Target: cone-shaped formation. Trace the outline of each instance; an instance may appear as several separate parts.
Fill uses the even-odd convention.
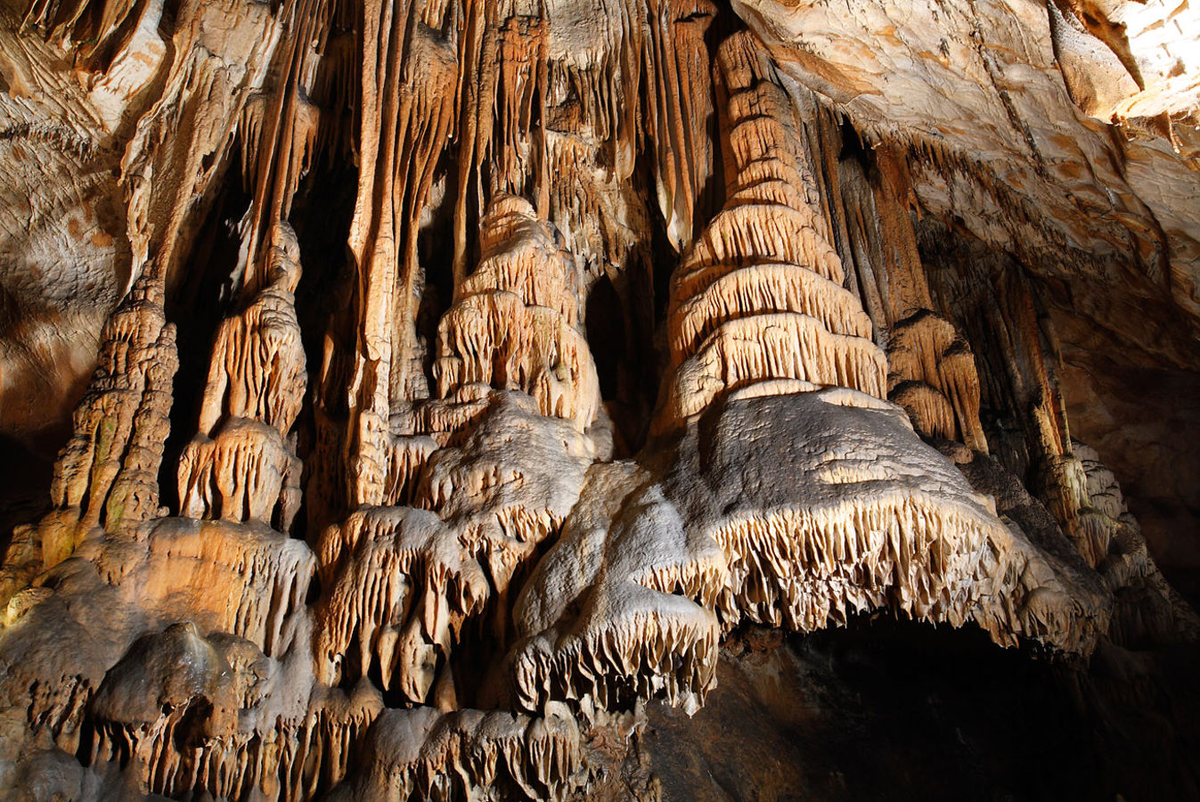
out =
[[[286,222],[275,225],[268,257],[268,282],[247,307],[236,316],[225,320],[218,329],[212,351],[213,357],[203,399],[199,427],[202,434],[211,435],[219,422],[229,417],[262,421],[285,436],[290,432],[302,405],[307,382],[306,359],[300,339],[300,327],[296,316],[294,292],[301,278],[299,246],[295,234]]]
[[[437,353],[433,366],[439,398],[401,405],[390,417],[387,450],[383,457],[388,472],[380,479],[379,498],[385,504],[412,502],[435,510],[447,501],[452,485],[426,486],[424,500],[417,500],[417,482],[430,455],[484,419],[491,408],[514,411],[524,406],[514,395],[528,395],[535,403],[531,414],[567,421],[575,431],[563,440],[577,451],[581,434],[593,425],[600,410],[599,380],[582,327],[579,270],[559,245],[556,229],[536,217],[526,200],[503,195],[491,206],[480,235],[482,254],[478,269],[462,282],[462,299],[448,309],[439,323]]]
[[[732,156],[726,206],[701,237],[673,282],[673,361],[680,369],[670,381],[659,424],[685,421],[720,397],[742,399],[718,415],[712,449],[723,440],[730,455],[748,449],[725,467],[736,476],[737,465],[770,465],[782,484],[749,481],[738,505],[718,507],[725,522],[710,531],[729,557],[730,582],[719,609],[729,626],[741,618],[805,630],[844,620],[847,610],[889,605],[914,616],[959,623],[973,617],[1003,643],[1021,635],[1048,641],[1063,649],[1090,650],[1102,599],[1074,595],[1035,547],[1010,534],[942,457],[920,446],[903,416],[883,402],[885,364],[856,298],[840,286],[843,276],[838,257],[827,244],[805,193],[812,180],[795,135],[788,132],[791,111],[767,61],[747,35],[733,35],[719,48],[719,75],[729,94],[728,120],[724,127]],[[727,305],[704,304],[709,316],[682,326],[714,277],[751,271],[755,278],[731,286]],[[796,233],[776,240],[766,220],[792,221]],[[764,271],[760,264],[792,263],[795,274],[816,275],[803,281],[788,280],[786,267]],[[789,420],[788,434],[764,439],[759,431]],[[949,382],[964,396],[977,386],[968,375]],[[696,463],[695,476],[710,472],[716,453],[708,449],[706,464]],[[967,413],[977,409],[977,398],[954,398]],[[742,361],[704,357],[713,354],[746,353]],[[756,453],[768,439],[780,453]],[[953,345],[936,348],[936,357],[945,361]],[[711,332],[696,351],[693,333]],[[820,384],[848,388],[812,394]],[[944,408],[930,416],[953,425]],[[770,400],[770,395],[796,393],[791,399]],[[713,487],[738,486],[734,480]]]
[[[724,478],[705,487],[697,477],[687,495],[703,499],[707,511],[697,516],[728,556],[730,579],[717,607],[727,628],[745,620],[803,631],[844,623],[851,613],[886,607],[915,618],[961,625],[973,619],[1000,643],[1015,645],[1018,636],[1042,641],[1064,650],[1088,652],[1104,622],[1103,595],[1072,580],[1072,568],[1002,525],[988,501],[972,492],[953,464],[917,439],[900,409],[852,390],[829,389],[816,392],[734,399],[682,442],[681,459],[692,461],[690,476]],[[749,466],[772,464],[769,477]]]
[[[276,523],[281,532],[288,532],[300,504],[299,478],[302,467],[288,436],[302,405],[307,381],[306,360],[292,295],[300,278],[299,246],[289,225],[277,223],[269,256],[269,283],[241,313],[224,321],[218,330],[200,416],[200,430],[181,455],[178,472],[181,513],[189,517]]]
[[[605,451],[591,431],[600,409],[599,382],[581,323],[578,268],[559,246],[555,229],[537,218],[527,200],[503,195],[494,201],[484,220],[479,268],[462,283],[462,299],[448,310],[439,324],[438,355],[434,368],[441,400],[424,405],[431,424],[450,423],[454,428],[433,431],[447,446],[429,456],[412,497],[416,505],[431,509],[453,526],[459,541],[485,568],[493,591],[492,633],[499,643],[506,642],[508,587],[515,577],[523,578],[540,543],[557,532],[577,497],[588,465]],[[462,408],[469,417],[454,425],[454,408]],[[457,429],[453,444],[445,439]]]
[[[531,205],[523,199],[507,196],[494,201],[485,220],[481,242],[482,257],[479,267],[461,287],[462,299],[445,314],[439,327],[438,356],[434,369],[441,398],[452,398],[461,387],[476,383],[526,392],[537,400],[541,414],[571,420],[580,431],[590,427],[601,399],[595,366],[580,324],[578,301],[579,279],[569,255],[557,246],[552,228],[537,219]]]
[[[917,438],[900,408],[857,391],[776,381],[731,395],[688,426],[665,471],[651,472],[623,462],[594,468],[557,544],[539,564],[514,610],[522,639],[509,656],[509,677],[517,703],[533,711],[547,700],[573,700],[611,709],[637,698],[659,698],[694,710],[713,683],[720,634],[747,621],[807,632],[846,622],[851,614],[887,607],[907,616],[959,626],[972,619],[1004,645],[1028,637],[1064,650],[1087,652],[1107,625],[1107,594],[1065,542],[1050,553],[1000,523],[986,499],[973,493],[953,465]]]
[[[158,478],[164,443],[170,428],[168,416],[172,401],[172,383],[178,364],[175,348],[175,327],[165,321],[161,282],[142,277],[104,327],[97,369],[73,417],[74,433],[56,463],[51,495],[55,509],[37,524],[16,532],[0,582],[0,599],[5,601],[36,574],[66,559],[91,532],[115,532],[133,527],[160,514]]]
[[[672,367],[655,424],[660,433],[679,426],[729,392],[763,381],[788,380],[851,387],[882,398],[887,388],[884,353],[870,340],[871,326],[857,299],[842,286],[843,272],[839,258],[823,235],[823,227],[807,193],[812,184],[811,170],[797,142],[792,106],[765,55],[744,35],[735,35],[722,44],[718,56],[720,84],[727,97],[726,115],[722,119],[722,134],[726,144],[726,204],[701,234],[673,276],[668,321]]]
[[[162,284],[142,278],[105,327],[99,364],[86,396],[74,415],[74,434],[57,463],[51,496],[61,510],[76,510],[82,527],[100,526],[115,532],[123,522],[136,523],[153,517],[159,513],[157,476],[162,457],[162,444],[169,429],[168,411],[171,405],[171,384],[178,364],[174,345],[174,326],[166,322],[162,306]],[[43,541],[47,567],[70,554],[69,545],[55,546]]]

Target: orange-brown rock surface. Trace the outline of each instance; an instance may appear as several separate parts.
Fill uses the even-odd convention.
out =
[[[1194,671],[1199,666],[1200,470],[1200,184],[1200,13],[1186,2],[819,2],[762,0],[281,0],[271,3],[0,0],[0,546],[0,797],[18,799],[619,799],[948,797],[1200,798]]]

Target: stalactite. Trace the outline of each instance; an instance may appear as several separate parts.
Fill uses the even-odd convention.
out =
[[[919,432],[927,436],[960,440],[974,449],[987,452],[987,445],[979,422],[980,388],[973,353],[965,340],[948,321],[927,310],[921,311],[890,326],[888,351],[890,398],[909,411]],[[927,403],[930,393],[914,386],[929,389],[934,397]],[[937,414],[931,411],[940,406],[945,410]]]
[[[178,12],[172,44],[175,54],[161,98],[147,115],[141,118],[121,163],[122,181],[128,189],[127,228],[133,255],[132,276],[148,268],[174,284],[183,258],[188,254],[212,195],[204,190],[224,173],[229,147],[245,106],[262,84],[281,35],[279,21],[267,5],[243,7],[228,3],[185,3]],[[181,136],[176,148],[163,143],[174,143],[177,132]]]
[[[428,396],[415,329],[420,270],[417,261],[417,224],[430,192],[434,170],[455,123],[455,95],[443,89],[457,85],[459,65],[453,41],[440,29],[453,21],[418,19],[417,7],[398,0],[388,0],[363,11],[362,100],[358,146],[361,160],[358,197],[349,242],[356,266],[356,352],[347,402],[350,414],[347,447],[349,505],[380,503],[387,476],[388,422],[394,405]]]
[[[1072,441],[1073,452],[1080,461],[1085,476],[1088,505],[1082,513],[1089,539],[1077,544],[1089,564],[1098,571],[1116,598],[1108,637],[1118,644],[1134,648],[1146,645],[1169,643],[1200,638],[1200,617],[1165,580],[1158,566],[1149,553],[1139,525],[1125,505],[1120,486],[1097,452],[1083,443]]]
[[[286,224],[301,178],[309,171],[315,158],[314,150],[322,129],[321,110],[308,98],[333,18],[332,0],[291,0],[279,8],[280,16],[289,33],[275,54],[274,82],[250,98],[243,108],[238,122],[242,157],[242,180],[252,198],[244,225],[241,272],[242,291],[253,293],[273,280],[272,249],[277,246],[277,226]]]
[[[703,195],[707,182],[714,170],[707,106],[712,96],[710,57],[705,38],[716,9],[709,3],[684,0],[651,0],[647,5],[649,41],[646,47],[647,73],[653,78],[652,91],[646,99],[647,127],[655,144],[657,200],[667,226],[667,234],[675,248],[682,250],[692,243],[693,232],[698,226],[697,217],[706,212]]]
[[[76,0],[64,3],[59,0],[35,0],[29,7],[22,22],[22,28],[36,28],[52,39],[70,39],[85,45],[80,55],[85,56],[102,51],[131,15],[136,13],[138,4],[129,0],[118,0],[114,2],[92,2],[88,0]]]
[[[680,512],[648,474],[630,462],[593,467],[579,501],[554,548],[538,566],[514,608],[520,640],[510,654],[506,669],[512,694],[523,709],[538,710],[549,700],[568,700],[609,710],[630,704],[635,698],[661,698],[694,712],[714,684],[720,624],[712,606],[727,577],[726,558],[714,541],[688,532]]]
[[[368,739],[364,773],[349,793],[350,798],[365,800],[385,797],[398,799],[463,798],[494,800],[518,797],[533,799],[558,799],[582,785],[580,732],[574,718],[562,706],[550,704],[542,717],[531,717],[499,711],[487,712],[467,710],[445,715],[430,707],[388,711],[374,723]]]
[[[840,160],[834,168],[841,191],[828,213],[835,228],[839,221],[846,227],[842,247],[844,261],[851,266],[865,304],[872,309],[881,342],[885,344],[889,366],[888,397],[905,409],[922,437],[958,440],[974,449],[987,452],[987,443],[979,418],[980,396],[979,380],[971,347],[948,320],[936,314],[908,208],[912,201],[910,180],[903,163],[889,147],[877,147],[861,159]]]
[[[454,532],[431,513],[409,508],[368,508],[351,515],[345,522],[324,532],[318,548],[323,584],[331,589],[321,611],[315,646],[320,677],[330,685],[364,676],[377,664],[385,691],[395,682],[406,698],[417,703],[426,701],[439,670],[443,670],[465,619],[478,613],[491,590],[482,568],[465,550]],[[348,676],[343,658],[353,645],[358,651],[358,676]]]
[[[980,404],[1006,410],[1018,430],[1016,437],[993,438],[1007,467],[1017,474],[1031,474],[1031,491],[1041,499],[1086,560],[1093,563],[1104,550],[1091,541],[1106,537],[1104,526],[1098,526],[1085,509],[1089,506],[1085,475],[1079,459],[1072,452],[1062,392],[1059,386],[1052,333],[1035,307],[1028,282],[1010,261],[991,258],[969,263],[964,275],[947,282],[944,267],[933,266],[934,284],[942,306],[960,322],[973,341],[987,343],[990,363],[981,363]],[[946,332],[939,338],[946,343],[955,342],[946,322],[938,320],[935,325]],[[967,359],[961,346],[950,346],[963,368]]]

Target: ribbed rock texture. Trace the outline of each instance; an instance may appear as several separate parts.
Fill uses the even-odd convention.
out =
[[[1190,703],[1200,626],[1188,597],[1200,584],[1200,420],[1191,391],[1200,384],[1200,13],[1185,2],[820,2],[760,0],[281,0],[271,3],[0,0],[0,459],[12,481],[0,493],[0,797],[19,799],[273,799],[856,798],[871,783],[838,781],[843,763],[817,745],[824,715],[845,711],[866,749],[893,742],[834,657],[876,637],[982,661],[999,699],[1055,685],[1100,732],[1079,767],[1150,754],[1073,787],[1128,799],[1200,796]],[[931,795],[1008,798],[1008,770],[940,774]],[[939,763],[916,748],[870,772],[910,784]],[[1008,767],[999,736],[983,763]]]

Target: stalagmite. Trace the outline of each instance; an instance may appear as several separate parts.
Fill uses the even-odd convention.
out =
[[[302,405],[307,379],[293,292],[301,279],[300,253],[295,234],[287,223],[277,223],[273,232],[267,285],[237,317],[226,320],[218,330],[199,423],[201,433],[211,435],[218,422],[228,417],[263,421],[285,436],[290,432]]]
[[[38,573],[70,557],[82,541],[97,532],[116,532],[131,528],[160,515],[158,478],[163,442],[170,428],[171,384],[177,365],[173,325],[167,323],[162,306],[162,283],[142,277],[102,330],[104,345],[89,388],[74,415],[74,433],[57,462],[51,493],[55,509],[39,522],[14,534],[0,582],[0,599],[8,599]]]
[[[302,406],[307,377],[306,362],[292,295],[300,278],[299,247],[294,233],[286,223],[277,223],[269,256],[269,281],[242,313],[223,322],[218,331],[200,414],[200,430],[181,455],[179,465],[180,512],[188,517],[277,523],[280,530],[288,533],[299,506],[299,478],[301,467],[289,434]]]
[[[318,548],[325,584],[333,589],[321,613],[316,647],[324,680],[335,684],[347,677],[342,658],[357,637],[356,676],[364,676],[377,665],[385,691],[395,685],[413,703],[429,702],[439,672],[449,672],[448,661],[468,621],[481,622],[488,608],[493,636],[504,640],[507,618],[503,605],[514,577],[522,578],[540,543],[557,532],[578,495],[586,467],[598,453],[589,433],[600,403],[595,369],[579,328],[578,279],[574,265],[557,246],[552,231],[523,199],[502,195],[485,216],[480,265],[462,285],[462,297],[441,319],[435,365],[439,397],[415,405],[391,455],[389,499],[410,501],[417,507],[363,508],[325,532]]]
[[[581,317],[578,305],[579,279],[568,256],[557,247],[551,230],[537,220],[532,206],[521,198],[503,197],[495,200],[484,223],[481,266],[461,285],[461,299],[446,313],[439,326],[438,356],[434,368],[440,398],[449,398],[465,385],[476,384],[523,391],[534,397],[544,415],[570,419],[581,432],[593,423],[599,403],[599,385],[588,345],[579,326]]]
[[[841,285],[845,274],[836,253],[827,242],[807,194],[812,174],[803,153],[786,146],[796,125],[786,93],[773,79],[770,62],[736,36],[721,46],[718,75],[729,108],[722,120],[722,134],[729,144],[726,165],[726,203],[697,239],[673,277],[669,324],[671,331],[673,376],[668,380],[655,425],[663,432],[687,421],[727,393],[760,381],[795,380],[856,388],[881,398],[886,391],[884,355],[868,337],[870,324],[857,301]]]

